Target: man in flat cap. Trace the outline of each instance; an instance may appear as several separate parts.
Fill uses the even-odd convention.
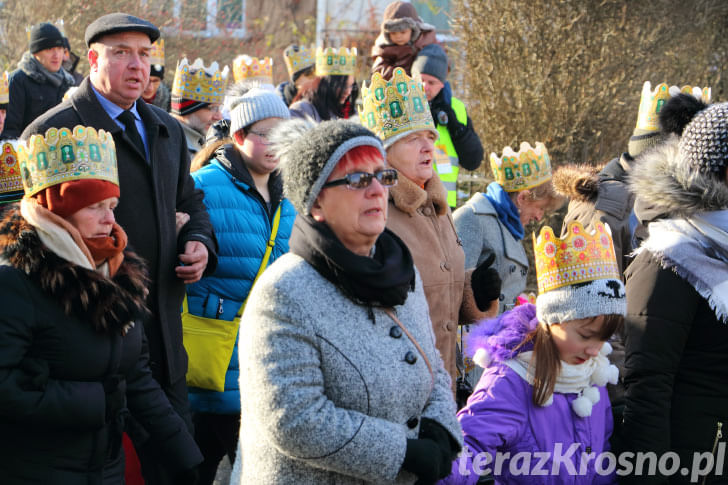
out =
[[[43,22],[32,27],[30,32],[29,47],[18,63],[18,69],[13,72],[9,79],[10,102],[7,109],[7,116],[4,127],[1,131],[0,139],[16,139],[29,124],[37,117],[60,103],[64,94],[74,83],[73,77],[62,68],[64,53],[64,37],[57,27],[50,23]]]
[[[192,283],[213,272],[217,263],[217,245],[203,201],[203,193],[195,188],[190,173],[190,161],[183,132],[179,124],[161,109],[140,100],[150,75],[149,53],[160,32],[153,24],[128,14],[114,13],[98,18],[86,28],[85,39],[89,49],[90,74],[69,99],[36,120],[23,132],[22,139],[54,127],[72,127],[78,124],[103,129],[113,134],[116,146],[121,196],[115,214],[118,222],[128,234],[130,246],[148,262],[151,281],[148,303],[152,315],[144,322],[150,352],[150,368],[174,407],[191,429],[186,383],[187,357],[183,346],[180,313],[185,283]],[[147,484],[172,483],[161,467],[149,466],[160,460],[152,455],[154,446],[138,446]],[[187,213],[190,219],[177,233],[175,213]],[[134,444],[142,445],[137,437]]]

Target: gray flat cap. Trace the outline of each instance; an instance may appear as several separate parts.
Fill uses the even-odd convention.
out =
[[[123,32],[140,32],[148,35],[151,42],[155,42],[160,36],[160,31],[155,25],[147,21],[129,14],[117,12],[105,15],[92,22],[87,28],[85,32],[85,41],[88,47],[102,36]]]

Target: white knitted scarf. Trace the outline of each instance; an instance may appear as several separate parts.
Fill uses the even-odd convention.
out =
[[[576,394],[580,395],[572,403],[572,409],[580,417],[590,416],[594,405],[599,401],[600,397],[598,386],[604,386],[608,383],[617,384],[618,372],[617,367],[611,364],[606,356],[611,353],[612,349],[609,343],[605,342],[598,355],[589,359],[582,364],[574,365],[561,361],[561,369],[556,381],[554,391],[563,394]],[[532,363],[533,351],[521,352],[513,359],[508,360],[503,363],[511,368],[522,378],[532,385],[534,380]],[[553,395],[551,395],[543,406],[550,406],[553,402]]]

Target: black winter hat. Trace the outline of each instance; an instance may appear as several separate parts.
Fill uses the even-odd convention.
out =
[[[353,148],[360,146],[372,146],[381,152],[383,159],[387,159],[381,142],[374,133],[357,123],[343,120],[328,120],[316,125],[312,120],[295,119],[282,122],[272,131],[270,138],[274,150],[281,163],[284,188],[284,192],[300,215],[308,215],[324,184],[342,157]]]
[[[55,47],[65,47],[64,37],[63,36],[57,27],[50,23],[44,22],[32,27],[30,35],[29,49],[32,55],[43,50]]]
[[[105,15],[97,19],[87,26],[85,33],[85,41],[88,47],[102,36],[124,32],[140,32],[148,35],[152,43],[156,41],[160,36],[160,32],[158,28],[150,22],[129,14],[117,12]]]
[[[431,44],[422,48],[413,63],[411,69],[413,76],[423,74],[434,76],[444,84],[447,80],[448,68],[448,60],[445,52],[442,47],[436,44]]]

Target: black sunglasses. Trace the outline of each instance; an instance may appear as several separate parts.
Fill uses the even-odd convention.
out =
[[[372,174],[368,172],[355,172],[348,174],[343,178],[330,181],[324,184],[322,188],[326,188],[341,185],[347,185],[348,188],[353,189],[363,189],[369,187],[373,179],[376,178],[380,184],[387,187],[396,185],[398,178],[398,172],[394,169],[381,169]]]

